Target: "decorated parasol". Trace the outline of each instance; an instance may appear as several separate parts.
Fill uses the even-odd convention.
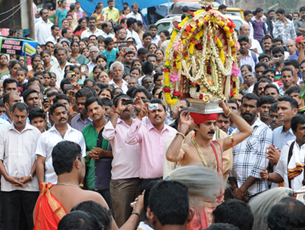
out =
[[[164,68],[164,83],[163,90],[165,94],[164,101],[174,109],[179,99],[183,98],[187,98],[192,102],[192,106],[189,110],[193,112],[202,113],[213,113],[222,112],[222,109],[217,105],[224,99],[234,98],[238,94],[239,84],[239,69],[237,63],[236,54],[238,50],[237,34],[234,30],[235,26],[232,20],[223,14],[212,9],[212,1],[201,1],[202,9],[195,12],[188,12],[185,19],[178,25],[174,26],[170,43],[166,51],[166,58]]]

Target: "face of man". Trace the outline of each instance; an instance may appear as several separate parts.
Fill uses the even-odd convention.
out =
[[[127,32],[123,29],[122,29],[118,31],[118,39],[124,41],[126,40],[127,36]]]
[[[71,110],[71,106],[69,102],[67,100],[63,99],[60,99],[56,101],[59,102],[65,105],[67,109],[68,115]]]
[[[153,84],[153,79],[150,77],[145,77],[145,79],[143,79],[143,86],[150,92],[151,92],[154,85]]]
[[[283,14],[277,13],[276,15],[278,20],[282,20],[282,22],[285,16],[285,14]]]
[[[94,102],[87,107],[88,115],[93,121],[98,121],[102,119],[104,119],[104,114],[105,112],[103,107],[98,104],[98,102],[94,101],[96,102]]]
[[[52,34],[54,37],[58,37],[59,35],[59,31],[60,31],[59,27],[55,27],[54,30],[51,30]],[[53,51],[54,49],[54,44],[53,46]],[[49,43],[48,42],[48,44],[49,44]]]
[[[243,24],[240,28],[240,35],[245,35],[249,37],[250,35],[250,29],[249,25],[245,24]]]
[[[305,78],[305,62],[301,64],[300,67],[301,72],[303,81]]]
[[[248,84],[246,85],[250,86],[254,84],[254,78],[251,72],[246,72],[244,76],[244,80],[245,84]]]
[[[261,104],[260,111],[260,116],[262,121],[269,121],[269,109],[271,105],[272,104],[263,104],[262,106]]]
[[[157,28],[150,28],[149,32],[150,30],[150,32],[153,36],[153,38],[157,35],[158,31]]]
[[[84,97],[78,97],[77,99],[76,97],[76,101],[77,109],[78,113],[82,114],[86,114],[85,104],[86,102],[86,98]]]
[[[269,78],[269,81],[270,79],[272,83],[273,82],[275,77],[275,76],[273,72],[268,72],[264,74],[266,75],[265,76]]]
[[[284,58],[284,54],[281,53],[277,53],[272,56],[275,58],[279,58],[279,62],[276,62],[276,64],[281,65],[279,64],[283,63]]]
[[[300,14],[301,17],[304,21],[305,17],[305,11],[301,11]]]
[[[109,22],[107,22],[107,27],[104,28],[104,32],[108,34],[111,32],[112,28],[112,24]]]
[[[270,88],[272,87],[268,88],[265,90],[265,95],[268,96],[269,96],[269,95],[273,97],[277,100],[278,100],[279,96],[279,94],[275,88]]]
[[[296,139],[298,142],[299,143],[305,143],[305,124],[303,124],[299,123],[297,127],[296,133],[294,130],[293,132],[296,137]]]
[[[230,119],[226,117],[222,116],[222,114],[219,114],[217,120],[216,124],[217,124],[218,127],[226,133],[227,133],[228,130],[230,126]]]
[[[39,130],[42,134],[45,130],[46,124],[47,123],[45,119],[41,117],[37,117],[35,118],[31,121],[31,125],[32,125],[39,129]]]
[[[269,39],[264,39],[262,44],[263,48],[265,51],[269,52],[272,45],[272,41],[269,37]]]
[[[239,111],[236,103],[227,103],[227,104],[233,113],[238,114],[236,115],[240,115],[240,111]]]
[[[265,69],[265,67],[264,66],[260,66],[260,67],[255,68],[255,72],[256,78],[258,78],[262,76]]]
[[[68,39],[70,41],[72,38],[72,33],[70,29],[69,30],[68,28],[67,33],[64,34],[64,37]]]
[[[245,54],[248,53],[249,47],[249,43],[245,41],[241,41],[240,44],[240,50],[239,50],[241,54]]]
[[[138,56],[142,63],[146,60],[147,56],[147,54],[139,54]]]
[[[125,57],[124,62],[129,65],[134,59],[135,57],[135,55],[131,53],[132,54],[126,54]]]
[[[15,109],[13,112],[13,121],[14,125],[17,130],[21,130],[25,128],[27,120],[28,114],[26,110],[20,111],[16,108]]]
[[[258,96],[260,97],[264,96],[264,87],[269,83],[267,82],[261,82],[258,87]]]
[[[63,50],[58,50],[58,51],[55,56],[60,64],[63,63],[67,62],[66,61],[67,55],[65,51]]]
[[[178,104],[179,102],[179,104],[177,108],[174,113],[175,118],[177,119],[178,118],[178,114],[183,108],[187,108],[188,107],[186,101],[184,100],[179,100]]]
[[[239,105],[239,109],[241,106],[241,100],[243,96],[242,94],[238,94],[235,98],[235,99]]]
[[[14,82],[12,83],[10,83],[6,84],[6,86],[3,91],[4,93],[5,94],[12,91],[18,93],[18,88],[16,83]]]
[[[268,15],[268,17],[271,21],[274,17],[275,15],[275,12],[270,12]]]
[[[12,93],[11,95],[10,93],[9,101],[8,105],[6,102],[5,105],[7,111],[11,111],[12,108],[15,103],[16,105],[16,103],[21,101],[21,99],[18,94]]]
[[[47,9],[43,9],[42,16],[41,16],[44,21],[47,21],[49,18],[49,10]]]
[[[286,71],[282,72],[282,77],[281,77],[283,84],[285,88],[289,88],[292,84],[293,80],[293,76],[291,72],[292,71]]]
[[[253,16],[254,15],[250,13],[250,15],[249,13],[246,17],[245,15],[245,20],[246,22],[250,22]]]
[[[66,125],[68,121],[68,112],[66,108],[61,106],[56,108],[51,116],[52,120],[53,120],[55,125]]]
[[[151,56],[152,57],[148,57],[147,60],[148,61],[149,61],[153,64],[154,68],[157,64],[157,61],[155,57]]]
[[[285,122],[290,122],[293,116],[294,117],[296,115],[297,111],[297,109],[292,109],[290,102],[286,101],[279,101],[278,106],[278,116],[280,121]]]
[[[53,53],[55,48],[54,44],[50,43],[46,43],[48,44],[45,46],[46,51],[47,49],[52,55]],[[58,27],[57,29],[59,29]],[[58,34],[57,35],[58,37]]]
[[[34,93],[29,94],[27,98],[26,99],[26,104],[28,105],[29,109],[35,108],[39,108],[41,104],[39,98],[39,96],[37,92],[32,92]]]
[[[287,50],[291,56],[292,55],[296,52],[296,46],[294,42],[295,41],[288,41],[286,45],[287,49]]]
[[[115,65],[113,69],[112,75],[114,80],[116,81],[120,81],[122,79],[124,71],[123,70],[121,66],[122,65]]]
[[[90,42],[93,42],[96,46],[97,44],[97,40],[95,36],[91,36],[89,39]]]
[[[299,15],[297,14],[293,14],[292,16],[294,21],[298,19],[299,17]]]
[[[144,38],[143,41],[144,45],[148,47],[148,46],[151,42],[152,41],[152,37],[150,36],[148,36]]]
[[[91,47],[90,50],[89,54],[92,61],[95,62],[97,57],[99,54],[98,49],[94,47]]]
[[[114,6],[114,1],[110,2],[108,2],[108,6],[111,10]]]
[[[4,107],[0,107],[0,116],[4,114],[6,112],[6,108]]]
[[[256,119],[258,110],[257,105],[257,101],[252,99],[249,100],[249,99],[244,98],[242,102],[241,109],[241,114],[245,121],[246,120],[250,124]]]
[[[160,104],[158,104],[158,109],[150,110],[148,112],[148,117],[153,125],[159,125],[163,123],[164,123],[165,117],[166,119],[167,114],[162,105]]]
[[[132,12],[135,14],[137,14],[139,8],[137,4],[134,4],[132,7]]]
[[[269,125],[271,126],[272,130],[273,130],[278,127],[282,125],[284,123],[281,121],[279,121],[278,117],[278,113],[276,112],[270,112],[269,115]]]
[[[299,107],[303,106],[304,104],[304,100],[303,99],[299,97],[299,93],[298,92],[294,92],[289,95],[289,96],[295,99],[298,103]]]
[[[89,20],[89,24],[88,22],[89,26],[89,28],[90,30],[94,30],[96,27],[96,20]]]

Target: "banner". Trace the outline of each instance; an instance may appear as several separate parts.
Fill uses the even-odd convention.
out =
[[[30,56],[32,57],[36,55],[37,46],[37,42],[32,40],[18,39],[9,38],[5,37],[0,37],[0,53],[2,54],[6,54],[22,56],[27,55],[25,56]]]
[[[150,7],[160,5],[158,4],[168,3],[168,0],[156,0],[152,1],[144,0],[115,0],[115,9],[116,7],[119,11],[123,9],[123,3],[128,3],[131,9],[131,5],[134,3],[136,3],[138,4],[140,9],[142,10],[142,9]],[[80,2],[81,6],[81,8],[85,11],[88,16],[91,16],[94,11],[96,6],[98,2],[102,2],[104,3],[104,7],[107,7],[107,0],[77,0]]]

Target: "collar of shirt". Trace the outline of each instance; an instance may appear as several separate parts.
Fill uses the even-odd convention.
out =
[[[284,133],[286,135],[290,134],[294,135],[292,129],[290,128],[286,134],[285,129],[284,125],[283,124],[281,131],[281,133]]]
[[[33,130],[34,128],[35,127],[31,125],[26,122],[26,125],[24,129],[20,132],[15,128],[14,123],[11,123],[9,127],[9,130],[14,130],[19,133],[22,133],[26,131],[27,130]]]
[[[92,119],[89,117],[86,118],[84,122],[82,119],[80,113],[75,116],[78,116],[77,119],[78,123],[79,122],[85,123],[88,119],[88,121],[92,122]]]
[[[154,129],[159,132],[154,126],[148,118],[147,120],[149,121],[146,126],[147,130],[151,131],[149,130]],[[160,134],[168,130],[168,126],[164,123],[164,126],[161,132],[160,133]]]
[[[113,79],[107,84],[113,84],[115,87],[120,88],[122,89],[124,86],[128,86],[128,83],[123,79],[122,78],[123,84],[122,82],[122,87],[120,87],[115,83]]]
[[[264,123],[258,118],[256,118],[256,120],[252,126],[251,126],[253,129],[263,124],[266,124]]]
[[[52,132],[56,132],[57,133],[60,135],[61,135],[58,131],[55,126],[55,123],[48,131]],[[67,133],[71,132],[72,131],[72,127],[68,124],[67,123],[68,128],[65,134],[66,137]]]

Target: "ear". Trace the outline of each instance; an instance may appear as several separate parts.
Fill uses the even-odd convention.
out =
[[[188,216],[186,222],[186,223],[190,223],[192,220],[194,216],[195,212],[193,208],[191,208],[190,207]]]
[[[77,158],[75,158],[74,163],[75,167],[78,169],[80,169],[80,160],[77,156]]]
[[[152,212],[149,206],[147,208],[146,216],[152,225],[155,225],[155,221],[156,222],[154,213]]]
[[[6,110],[9,110],[9,103],[5,102],[5,106]]]
[[[196,131],[200,129],[200,128],[195,122],[194,124],[194,128]]]
[[[297,108],[294,108],[293,111],[294,116],[297,114],[298,110]]]
[[[103,105],[102,108],[105,112],[105,105]]]

